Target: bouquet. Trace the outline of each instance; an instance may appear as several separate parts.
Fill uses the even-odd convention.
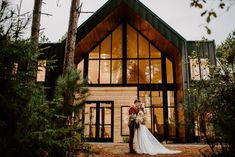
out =
[[[144,114],[141,110],[137,115],[135,120],[137,124],[144,124],[145,120]]]

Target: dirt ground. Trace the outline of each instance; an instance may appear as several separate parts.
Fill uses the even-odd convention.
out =
[[[202,153],[206,154],[204,153],[208,152],[208,147],[207,145],[197,144],[165,144],[164,146],[170,149],[174,150],[178,150],[182,151],[181,153],[172,155],[157,155],[137,154],[130,154],[129,152],[129,148],[127,143],[89,143],[91,147],[91,149],[93,153],[86,154],[86,155],[83,153],[77,156],[82,157],[87,157],[85,156],[94,157],[139,157],[203,157]]]

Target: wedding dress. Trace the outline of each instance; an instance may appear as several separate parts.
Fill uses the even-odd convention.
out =
[[[142,154],[148,154],[152,155],[161,154],[176,154],[182,152],[180,151],[174,150],[170,150],[163,146],[152,134],[144,124],[141,123],[143,123],[143,119],[144,113],[141,111],[139,111],[139,112],[136,119],[137,123],[140,123],[139,127],[137,130],[137,136],[136,149],[137,153]]]

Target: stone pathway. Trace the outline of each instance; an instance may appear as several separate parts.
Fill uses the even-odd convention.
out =
[[[129,150],[128,143],[89,143],[91,146],[92,150],[94,153],[87,155],[81,155],[81,154],[78,156],[101,157],[135,157],[133,156],[140,157],[202,157],[204,156],[200,153],[203,152],[204,152],[208,150],[208,146],[207,145],[197,144],[164,144],[164,146],[170,149],[175,150],[179,150],[183,151],[179,154],[169,155],[154,155],[154,156],[143,154],[129,154]]]

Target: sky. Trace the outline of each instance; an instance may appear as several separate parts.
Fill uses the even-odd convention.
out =
[[[216,0],[207,0],[206,8],[213,8],[218,13],[218,17],[214,19],[208,24],[206,24],[206,19],[205,17],[201,17],[202,10],[190,7],[190,0],[139,0],[144,4],[171,27],[182,36],[187,40],[200,40],[204,37],[210,40],[215,40],[216,45],[221,44],[235,28],[235,4],[230,7],[229,11],[223,10],[218,10]],[[51,16],[42,15],[41,20],[41,27],[44,35],[52,42],[58,42],[67,31],[68,27],[69,15],[70,10],[71,0],[43,0],[42,11],[44,13],[51,14]],[[107,0],[80,0],[80,3],[82,3],[82,11],[94,12],[98,10]],[[21,13],[32,12],[34,4],[34,0],[22,0],[22,4]],[[78,26],[80,25],[93,14],[91,13],[81,13],[78,22]],[[16,7],[20,0],[10,0],[12,7]],[[208,35],[204,27],[206,25],[212,30],[212,35]],[[30,27],[25,35],[25,37],[29,36],[30,32]],[[235,0],[226,0],[230,3],[231,2],[235,3]]]

